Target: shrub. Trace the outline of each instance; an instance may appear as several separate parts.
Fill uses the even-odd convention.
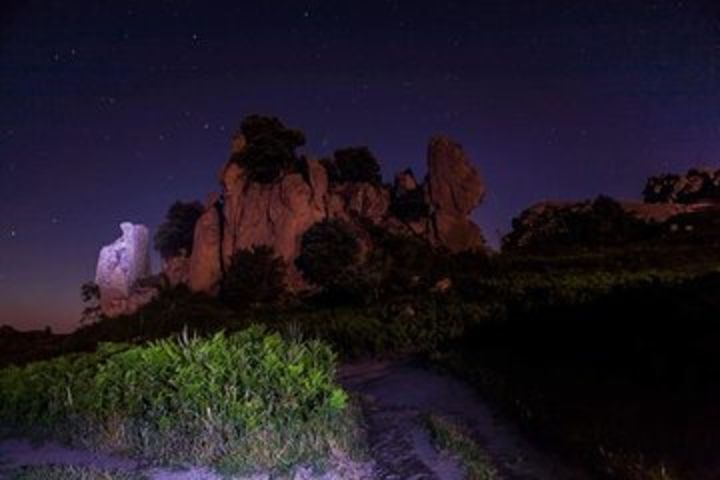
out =
[[[430,211],[430,207],[425,198],[425,193],[423,187],[419,187],[402,193],[394,191],[391,199],[390,212],[399,219],[405,221],[416,221],[429,216]]]
[[[96,322],[99,319],[101,314],[100,297],[100,288],[94,281],[88,281],[81,285],[81,296],[84,307],[81,316],[81,324]]]
[[[284,260],[274,254],[274,250],[267,246],[258,246],[253,248],[240,250],[233,254],[230,265],[223,281],[221,294],[224,302],[233,307],[241,307],[256,304],[263,304],[276,302],[285,291],[285,280],[286,266]]]
[[[165,259],[180,255],[189,256],[192,251],[195,224],[204,211],[203,205],[198,202],[183,202],[177,201],[171,205],[166,215],[165,220],[158,228],[154,236],[154,244],[155,248],[161,255]]]
[[[352,275],[353,267],[358,263],[360,251],[358,243],[349,226],[342,221],[333,219],[320,222],[313,225],[302,236],[300,253],[295,262],[304,277],[309,281],[319,286],[328,287],[341,284],[347,281],[348,276]]]
[[[78,354],[0,371],[0,423],[25,431],[39,427],[46,433],[57,435],[68,434],[72,441],[110,451],[121,451],[159,463],[184,462],[212,465],[232,470],[257,469],[284,470],[294,465],[326,458],[333,447],[347,451],[354,440],[354,415],[349,415],[347,394],[334,383],[335,356],[328,347],[317,341],[302,342],[283,339],[260,328],[255,327],[230,335],[219,333],[208,339],[183,337],[163,340],[143,346],[104,344],[94,354]]]
[[[66,337],[63,343],[64,351],[85,351],[94,349],[97,342],[130,342],[154,340],[167,337],[186,329],[192,333],[209,333],[224,329],[247,327],[247,323],[233,317],[232,312],[215,298],[205,294],[192,292],[184,285],[180,284],[176,287],[161,289],[159,294],[135,313],[111,318],[103,317],[95,323],[84,325]]]
[[[232,160],[247,171],[250,179],[260,183],[271,183],[277,180],[283,173],[293,170],[302,161],[296,153],[296,149],[304,145],[306,140],[304,134],[299,130],[287,128],[278,118],[258,115],[250,115],[242,121],[240,129],[246,141],[246,146],[241,151],[234,154]]]
[[[378,161],[367,147],[350,147],[335,151],[333,164],[335,168],[329,172],[329,179],[338,183],[353,182],[366,182],[375,184],[379,184],[382,180]]]

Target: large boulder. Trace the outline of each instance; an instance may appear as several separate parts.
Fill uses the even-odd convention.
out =
[[[100,251],[96,271],[95,283],[99,286],[102,313],[111,317],[128,312],[128,303],[133,304],[130,308],[136,308],[131,300],[134,293],[137,281],[150,275],[149,234],[147,226],[124,222],[120,226],[123,234],[111,244],[104,246]]]
[[[485,187],[480,174],[468,159],[460,145],[446,137],[441,136],[431,139],[428,149],[428,170],[426,182],[427,197],[432,209],[431,220],[432,224],[430,240],[436,245],[446,247],[452,252],[458,252],[466,250],[485,250],[485,242],[481,230],[470,218],[470,214],[483,200],[485,193]]]
[[[222,246],[223,240],[222,221],[220,211],[221,207],[219,195],[209,195],[205,210],[198,220],[195,226],[192,254],[189,261],[188,285],[194,291],[201,291],[214,294],[218,292],[220,279],[222,278]]]
[[[466,156],[461,146],[443,135],[431,139],[428,149],[427,161],[428,165],[427,182],[429,200],[434,209],[453,216],[467,216],[481,203],[485,194],[485,187],[479,173]]]

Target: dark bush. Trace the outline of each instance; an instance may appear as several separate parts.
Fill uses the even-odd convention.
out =
[[[240,129],[246,141],[246,147],[233,155],[232,160],[247,171],[251,180],[261,183],[271,183],[275,181],[284,173],[296,169],[301,160],[296,153],[296,149],[304,145],[306,140],[304,134],[299,130],[287,128],[278,118],[258,115],[252,115],[247,117],[242,121]]]
[[[301,251],[295,262],[305,279],[317,285],[326,287],[343,283],[352,272],[359,259],[359,245],[349,226],[340,220],[325,220],[310,227],[303,235],[301,241]]]
[[[253,248],[240,250],[233,254],[230,265],[223,280],[221,296],[224,302],[235,308],[258,304],[266,304],[275,302],[285,293],[285,282],[286,266],[283,259],[275,255],[274,250],[268,246],[258,246]]]
[[[396,217],[401,220],[410,222],[419,220],[428,217],[430,212],[430,207],[425,198],[425,193],[423,187],[418,188],[404,192],[393,192],[390,207],[390,212]]]
[[[382,181],[379,164],[377,160],[367,147],[349,147],[351,148],[339,149],[334,154],[334,170],[329,175],[329,179],[338,183],[355,182],[364,182],[378,184]]]
[[[168,258],[181,255],[189,256],[192,251],[195,224],[204,211],[203,205],[198,202],[185,202],[177,201],[171,205],[166,215],[165,220],[158,228],[154,237],[154,245],[156,250],[160,253],[163,258]]]

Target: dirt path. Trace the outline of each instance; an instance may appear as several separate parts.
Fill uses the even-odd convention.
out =
[[[347,389],[361,394],[368,399],[367,417],[371,451],[376,463],[375,473],[378,480],[454,480],[463,478],[460,467],[454,460],[437,454],[431,446],[429,436],[420,423],[421,415],[433,413],[453,419],[457,423],[466,426],[474,438],[486,451],[492,459],[502,480],[584,480],[590,478],[583,473],[561,465],[531,446],[513,429],[499,419],[470,387],[451,377],[430,371],[413,362],[389,362],[367,361],[347,365],[340,369],[340,381]]]

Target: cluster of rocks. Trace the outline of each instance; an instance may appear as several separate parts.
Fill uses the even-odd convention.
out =
[[[460,145],[445,137],[434,137],[428,145],[426,178],[420,183],[408,169],[397,174],[393,186],[373,182],[332,182],[326,167],[320,160],[302,159],[306,164],[302,172],[287,172],[271,183],[258,183],[236,162],[228,161],[219,172],[220,191],[209,195],[203,213],[196,223],[191,256],[164,259],[164,276],[170,284],[185,283],[194,291],[216,294],[233,254],[239,250],[269,245],[288,265],[286,283],[290,290],[299,291],[307,286],[294,262],[299,254],[302,235],[313,225],[327,219],[342,220],[352,228],[363,248],[372,248],[367,226],[380,227],[394,233],[419,236],[433,246],[444,247],[453,252],[485,249],[485,241],[480,229],[470,218],[471,212],[484,200],[485,188],[479,173],[468,159]],[[122,227],[124,236],[101,251],[96,280],[100,288],[102,312],[110,316],[132,312],[154,295],[152,288],[137,288],[138,280],[149,275],[148,234],[145,227],[125,223]],[[391,207],[396,199],[415,198],[425,206],[420,215],[404,216]],[[247,147],[245,140],[239,133],[232,141],[232,153],[237,154]]]
[[[622,213],[610,217],[603,211],[594,211],[595,201],[574,202],[548,201],[539,202],[521,212],[519,216],[513,219],[512,231],[503,238],[503,246],[513,249],[544,247],[554,244],[558,247],[561,238],[573,238],[580,242],[585,241],[583,232],[571,231],[578,225],[569,225],[567,218],[584,218],[591,222],[606,222],[608,226],[616,230],[618,240],[629,242],[641,239],[668,239],[678,232],[691,233],[698,238],[697,227],[707,224],[708,215],[715,218],[720,204],[720,170],[691,169],[684,175],[666,174],[649,178],[643,192],[644,201],[612,201]],[[627,225],[638,226],[644,231],[637,235],[639,228],[627,229]],[[688,236],[683,240],[691,240]]]
[[[675,203],[682,204],[715,203],[720,201],[720,170],[694,168],[682,175],[674,174],[666,174],[650,177],[647,182],[642,195],[646,203]]]

